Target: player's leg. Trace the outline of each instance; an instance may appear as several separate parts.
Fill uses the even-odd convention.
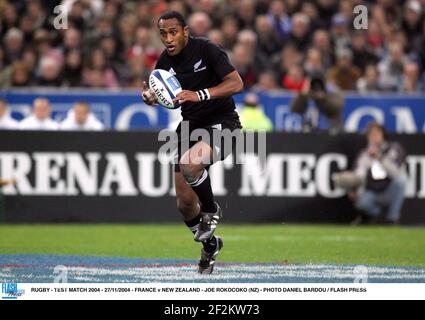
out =
[[[177,202],[177,206],[182,215],[187,226],[193,234],[196,234],[200,224],[202,216],[197,196],[193,189],[188,185],[181,172],[175,172],[175,183]],[[203,274],[210,274],[213,270],[216,257],[223,246],[223,242],[221,238],[213,236],[209,239],[202,242],[203,246],[203,250],[201,252],[201,258],[199,264],[199,272]]]
[[[218,222],[222,215],[221,210],[217,203],[215,203],[208,172],[205,168],[211,164],[213,156],[213,151],[209,144],[202,141],[198,142],[183,154],[179,163],[179,167],[187,184],[189,185],[198,197],[201,204],[202,218],[198,231],[195,235],[195,241],[206,241],[212,238]]]
[[[185,222],[198,219],[198,224],[201,217],[200,212],[200,207],[198,202],[198,198],[196,194],[191,187],[187,183],[184,178],[182,172],[175,172],[174,176],[175,178],[175,187],[177,202],[177,207],[181,213]]]
[[[191,186],[193,190],[197,195],[200,201],[202,210],[204,212],[212,212],[216,210],[208,172],[205,168],[212,162],[212,149],[206,142],[201,141],[198,142],[183,154],[180,160],[180,169],[186,182]]]

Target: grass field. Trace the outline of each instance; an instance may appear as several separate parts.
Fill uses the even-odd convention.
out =
[[[290,264],[347,264],[352,265],[361,264],[387,266],[404,266],[425,267],[425,228],[393,227],[360,227],[316,225],[221,225],[216,232],[225,239],[225,248],[220,255],[219,261],[231,263],[279,263],[286,262]],[[44,254],[157,259],[198,259],[200,246],[193,241],[190,232],[182,225],[53,225],[0,225],[0,254]]]

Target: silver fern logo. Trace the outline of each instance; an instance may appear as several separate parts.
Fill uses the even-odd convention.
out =
[[[195,63],[194,68],[194,72],[197,72],[202,71],[206,69],[206,66],[200,68],[200,67],[202,63],[202,59],[200,60],[199,61]]]

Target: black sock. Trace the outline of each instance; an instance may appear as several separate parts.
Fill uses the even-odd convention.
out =
[[[215,236],[212,236],[212,238],[203,242],[202,243],[205,251],[209,253],[214,251],[216,250],[217,242]],[[185,221],[185,223],[194,235],[195,234],[198,228],[202,214],[199,214],[197,217],[189,221]]]
[[[204,169],[204,171],[199,179],[189,184],[197,195],[201,204],[201,208],[202,212],[211,213],[216,212],[217,208],[214,202],[214,197],[212,191],[210,178],[207,170]]]
[[[211,253],[215,251],[217,247],[217,240],[215,236],[213,235],[210,239],[203,242],[202,241],[204,249],[204,250],[209,253]]]
[[[185,223],[190,230],[194,235],[198,229],[200,221],[201,217],[202,219],[202,214],[200,213],[199,212],[198,216],[193,219],[189,221],[185,221]]]

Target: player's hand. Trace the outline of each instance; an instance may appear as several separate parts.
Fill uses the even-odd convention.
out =
[[[184,90],[180,92],[173,101],[174,103],[178,102],[181,104],[187,102],[199,102],[199,99],[197,94],[196,93],[196,92],[188,90]]]
[[[156,96],[155,95],[151,89],[148,86],[146,82],[147,81],[143,81],[142,86],[142,91],[141,95],[142,99],[145,103],[149,105],[153,105],[157,104]]]

